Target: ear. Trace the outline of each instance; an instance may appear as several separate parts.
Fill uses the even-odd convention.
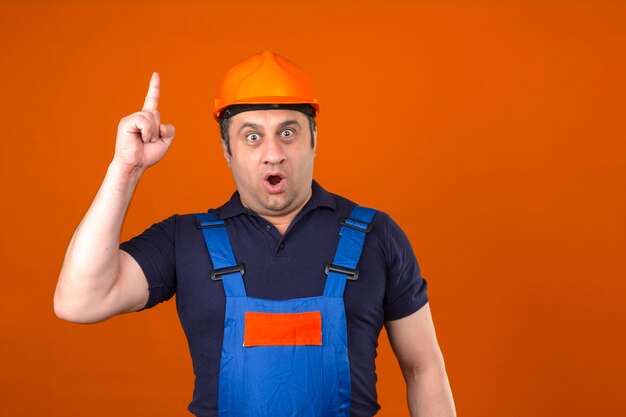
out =
[[[222,147],[223,155],[226,161],[229,168],[231,167],[231,156],[228,150],[228,147],[225,141],[222,140],[221,143]]]
[[[314,132],[314,136],[313,140],[314,144],[313,146],[314,156],[316,156],[317,142],[317,128],[315,128]]]

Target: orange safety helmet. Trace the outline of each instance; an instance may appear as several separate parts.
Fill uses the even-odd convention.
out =
[[[310,79],[304,71],[290,60],[266,50],[261,53],[252,56],[232,67],[224,76],[220,84],[219,97],[215,99],[214,118],[219,121],[225,109],[231,105],[248,104],[309,104],[313,109],[313,116],[317,116],[319,112],[319,105],[313,94],[312,85]]]

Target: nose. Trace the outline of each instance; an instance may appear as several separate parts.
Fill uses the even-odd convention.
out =
[[[279,164],[285,161],[286,157],[284,150],[283,145],[278,139],[274,138],[269,138],[264,142],[263,163],[266,164]]]

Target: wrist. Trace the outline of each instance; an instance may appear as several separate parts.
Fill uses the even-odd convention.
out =
[[[130,185],[136,185],[143,174],[146,168],[138,166],[132,166],[125,163],[114,158],[110,163],[107,172],[107,177],[111,177],[117,181],[114,182],[119,182]]]

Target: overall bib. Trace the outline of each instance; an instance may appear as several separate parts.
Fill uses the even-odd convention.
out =
[[[226,297],[225,323],[219,380],[218,417],[349,417],[351,396],[350,367],[348,358],[346,321],[343,295],[347,279],[358,279],[358,263],[366,234],[370,229],[375,210],[356,206],[349,217],[341,219],[340,237],[334,260],[326,265],[327,276],[323,296],[286,300],[268,300],[247,296],[243,278],[243,265],[237,264],[226,228],[227,222],[210,213],[196,214],[196,224],[203,234],[214,268],[212,280],[222,280]]]

